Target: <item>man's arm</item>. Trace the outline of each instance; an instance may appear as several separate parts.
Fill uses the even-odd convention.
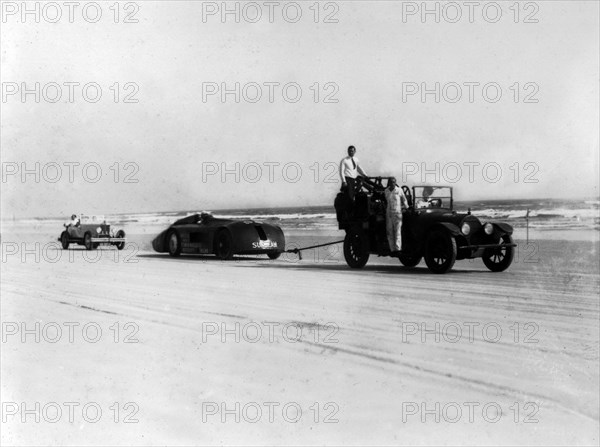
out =
[[[357,165],[357,170],[359,174],[365,177],[367,177],[368,176],[364,170],[362,168],[358,162]]]
[[[341,181],[343,186],[344,185],[346,184],[344,174],[343,175],[344,167],[344,160],[346,159],[342,159],[340,163],[339,170]]]

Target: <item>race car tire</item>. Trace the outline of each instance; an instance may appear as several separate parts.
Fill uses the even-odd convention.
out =
[[[483,262],[490,271],[495,272],[500,272],[506,270],[512,263],[514,256],[514,247],[510,246],[495,248],[486,248],[482,256]],[[511,235],[506,234],[501,237],[501,244],[512,244],[513,242]]]
[[[120,230],[116,233],[116,237],[119,238],[125,238],[125,234],[124,230]],[[117,250],[121,250],[125,247],[126,243],[124,242],[120,242],[116,243]]]
[[[217,234],[215,240],[215,255],[222,260],[229,260],[233,258],[233,241],[231,233],[225,229],[221,229]]]
[[[402,253],[398,256],[400,261],[405,267],[409,267],[409,268],[417,266],[421,261],[422,260],[422,256],[410,256]]]
[[[168,249],[170,256],[180,256],[182,248],[181,241],[179,234],[176,230],[172,230],[168,232],[166,240],[167,241]]]
[[[84,234],[83,245],[85,246],[86,250],[92,250],[94,247],[95,249],[93,242],[92,244],[92,240],[91,233],[88,232]]]
[[[276,260],[277,259],[281,256],[281,252],[277,251],[272,251],[267,253],[268,257],[272,260]]]
[[[369,257],[369,242],[366,233],[361,229],[354,228],[349,230],[346,234],[343,247],[345,260],[351,268],[362,268],[367,264]]]
[[[451,269],[455,262],[457,254],[457,247],[456,240],[448,232],[441,230],[433,230],[427,237],[425,252],[425,261],[430,271],[440,274],[444,273]]]
[[[61,235],[61,242],[62,248],[66,250],[67,249],[69,248],[69,237],[67,232],[65,230]]]

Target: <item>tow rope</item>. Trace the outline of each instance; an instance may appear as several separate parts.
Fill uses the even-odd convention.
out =
[[[331,245],[339,244],[344,242],[344,240],[340,240],[340,241],[333,242],[317,245],[299,248],[290,249],[285,251],[287,253],[293,253],[298,254],[299,258],[299,260],[302,260],[302,251]]]

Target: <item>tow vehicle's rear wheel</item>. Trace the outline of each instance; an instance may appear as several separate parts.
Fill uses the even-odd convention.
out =
[[[69,248],[69,239],[68,234],[65,230],[61,235],[61,242],[62,248],[66,250],[67,249]]]
[[[267,253],[268,257],[272,260],[278,259],[280,257],[281,253],[282,252],[276,251],[272,251]]]
[[[125,238],[125,234],[124,230],[119,230],[116,235],[117,238]],[[125,242],[118,242],[116,245],[116,246],[118,250],[122,250],[125,246]]]
[[[502,247],[485,249],[482,258],[484,263],[489,270],[493,272],[500,272],[506,270],[512,263],[514,256],[514,247],[506,245]],[[508,244],[512,244],[513,242],[511,235],[502,235],[500,243],[503,245]]]
[[[181,241],[178,232],[175,230],[171,230],[167,235],[168,251],[171,256],[179,256],[181,252],[182,247],[181,246]]]
[[[457,254],[457,247],[455,239],[448,232],[441,230],[434,230],[429,235],[426,242],[425,257],[426,264],[430,270],[435,273],[444,273],[451,269],[455,262]]]
[[[399,257],[400,262],[406,267],[414,267],[420,263],[422,259],[422,256],[411,256],[401,253]]]
[[[92,239],[91,235],[88,231],[88,233],[85,233],[83,241],[84,247],[85,245],[86,250],[91,250],[94,248],[94,244],[93,244],[91,239]]]
[[[365,266],[369,258],[369,244],[366,233],[360,229],[351,229],[346,234],[344,242],[344,256],[347,263],[351,268],[361,268]]]
[[[215,248],[215,252],[216,256],[223,260],[228,260],[233,258],[233,242],[231,234],[228,230],[220,230],[216,237]]]

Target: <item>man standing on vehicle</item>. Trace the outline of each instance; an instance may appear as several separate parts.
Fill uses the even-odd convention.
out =
[[[387,236],[390,249],[395,256],[401,251],[401,239],[402,213],[408,206],[408,202],[402,190],[397,186],[395,177],[389,177],[387,187],[385,190],[385,197],[387,202],[386,215],[386,224]]]
[[[349,146],[347,151],[349,156],[343,158],[340,163],[340,175],[342,183],[342,189],[347,186],[349,198],[354,202],[356,179],[359,175],[366,177],[367,175],[361,167],[360,167],[358,159],[354,157],[357,149],[353,146]]]

